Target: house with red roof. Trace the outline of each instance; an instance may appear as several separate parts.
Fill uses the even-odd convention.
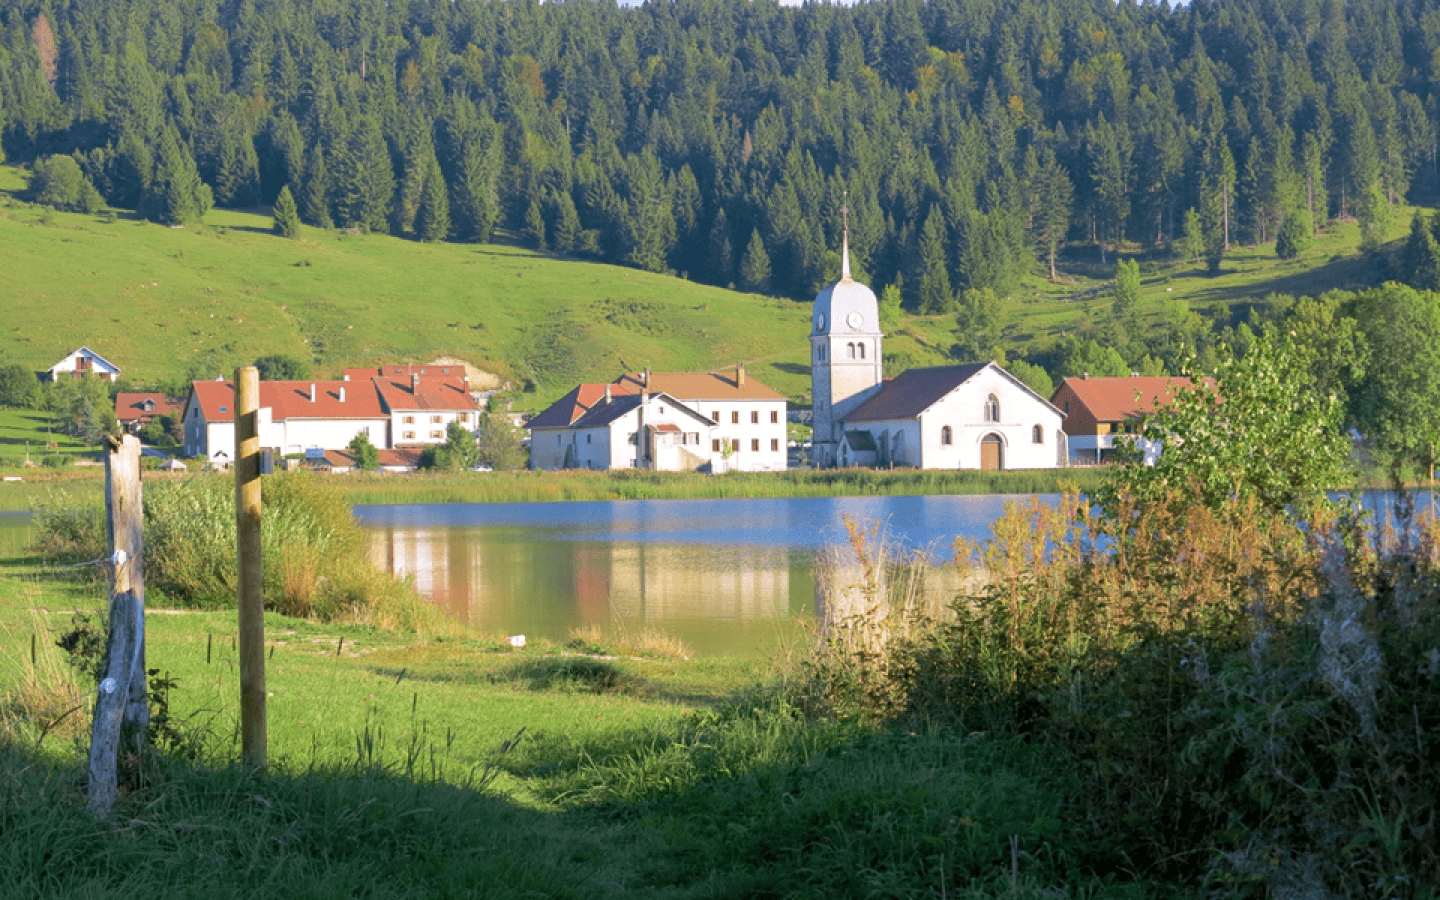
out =
[[[456,421],[472,433],[478,427],[480,406],[472,394],[463,367],[402,367],[348,370],[340,381],[260,381],[259,433],[261,446],[279,457],[319,450],[343,450],[358,434],[365,434],[373,445],[382,450],[444,443],[449,424]],[[229,464],[234,451],[234,385],[219,381],[195,381],[184,407],[185,454],[219,464]],[[393,467],[404,469],[407,463],[397,458]]]
[[[786,468],[786,399],[775,390],[747,376],[742,364],[732,372],[627,373],[608,384],[580,384],[526,424],[531,433],[531,467],[535,469],[589,468],[606,469],[638,467],[661,470],[778,471]]]
[[[116,417],[122,429],[131,434],[136,434],[146,425],[164,416],[177,415],[183,402],[160,393],[120,392],[116,396]]]
[[[1192,387],[1191,379],[1181,377],[1085,377],[1065,377],[1052,396],[1051,402],[1065,414],[1064,429],[1069,438],[1071,455],[1077,462],[1096,463],[1108,461],[1113,454],[1117,441],[1141,440],[1145,463],[1152,465],[1162,449],[1160,442],[1144,441],[1138,434],[1143,418],[1174,401],[1175,393]]]
[[[261,381],[259,387],[258,432],[261,446],[278,456],[303,453],[313,449],[342,449],[358,434],[365,434],[376,447],[389,447],[389,416],[382,407],[378,393],[371,382],[305,381]],[[232,463],[235,444],[234,385],[228,381],[194,381],[183,410],[184,453],[220,466]]]

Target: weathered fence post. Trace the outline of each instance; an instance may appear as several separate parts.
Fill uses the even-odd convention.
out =
[[[127,435],[118,441],[111,439],[106,458],[106,507],[112,577],[110,596],[107,666],[100,683],[93,720],[89,762],[89,810],[99,817],[108,818],[118,797],[117,770],[121,751],[139,754],[145,747],[149,722],[144,631],[143,515],[140,470],[140,442],[135,436]]]
[[[260,442],[258,433],[259,379],[257,367],[238,367],[235,374],[235,458],[238,577],[239,656],[241,690],[241,728],[243,761],[247,765],[262,770],[267,764],[266,682],[265,676],[261,520]]]

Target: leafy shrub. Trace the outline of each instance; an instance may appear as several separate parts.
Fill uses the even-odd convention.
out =
[[[393,626],[416,627],[432,613],[407,584],[375,569],[368,557],[363,529],[354,521],[350,508],[333,487],[302,472],[266,478],[262,522],[265,607],[284,614],[325,620],[348,619]],[[222,477],[147,482],[144,531],[147,586],[177,603],[205,608],[233,606],[236,596],[236,535],[233,481]],[[41,546],[50,555],[87,559],[103,554],[106,540],[102,514],[94,508],[78,508],[62,496],[42,504],[36,520]]]
[[[71,464],[72,459],[69,455],[60,453],[54,453],[43,456],[41,461],[43,466],[47,468],[62,468]]]
[[[82,500],[60,488],[35,503],[33,520],[37,536],[35,549],[43,555],[62,564],[97,558],[104,554],[108,542],[103,511],[91,502]]]

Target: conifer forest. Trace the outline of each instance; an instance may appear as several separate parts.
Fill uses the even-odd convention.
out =
[[[848,207],[855,275],[879,288],[897,284],[909,310],[947,313],[964,290],[1008,291],[1033,267],[1053,269],[1057,247],[1081,242],[1101,257],[1119,246],[1185,246],[1215,262],[1233,242],[1296,244],[1333,216],[1358,218],[1363,235],[1381,235],[1397,203],[1436,194],[1440,2],[1429,0],[1196,0],[1185,6],[1129,0],[891,0],[847,6],[692,0],[618,7],[608,2],[385,0],[5,0],[0,5],[0,128],[5,159],[78,178],[111,204],[169,224],[196,220],[209,206],[268,207],[287,186],[300,221],[440,241],[486,241],[498,227],[549,251],[793,297],[808,297],[838,270],[843,205]]]

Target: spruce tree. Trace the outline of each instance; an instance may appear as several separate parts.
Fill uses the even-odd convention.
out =
[[[449,206],[448,190],[438,163],[432,152],[423,182],[422,190],[414,224],[415,231],[420,240],[432,242],[445,240],[449,234],[451,225]]]
[[[140,213],[147,218],[163,224],[176,225],[199,221],[210,208],[213,201],[210,187],[201,181],[194,159],[173,125],[167,125],[162,133],[153,175],[141,197]]]
[[[919,249],[920,264],[919,309],[922,314],[931,315],[949,312],[954,307],[955,299],[949,276],[943,216],[937,206],[927,218],[923,227]]]
[[[327,229],[333,227],[328,201],[329,178],[324,151],[318,143],[309,148],[306,160],[304,177],[299,186],[298,206],[301,220],[310,226]]]
[[[272,228],[276,234],[289,238],[298,236],[300,222],[296,204],[288,184],[281,189],[273,208],[273,219]]]
[[[1313,242],[1313,231],[1309,212],[1303,205],[1290,209],[1283,217],[1276,241],[1276,252],[1278,257],[1284,259],[1292,259],[1309,249]]]
[[[750,240],[742,256],[740,267],[741,286],[748,291],[762,293],[768,289],[770,283],[771,271],[770,259],[758,229],[754,229]]]
[[[563,255],[571,254],[578,248],[582,229],[578,212],[568,190],[559,189],[554,192],[553,204],[556,210],[553,240],[554,250]]]
[[[528,206],[525,218],[525,223],[522,235],[527,245],[538,250],[544,250],[546,246],[546,228],[542,212],[538,201],[532,200]]]

